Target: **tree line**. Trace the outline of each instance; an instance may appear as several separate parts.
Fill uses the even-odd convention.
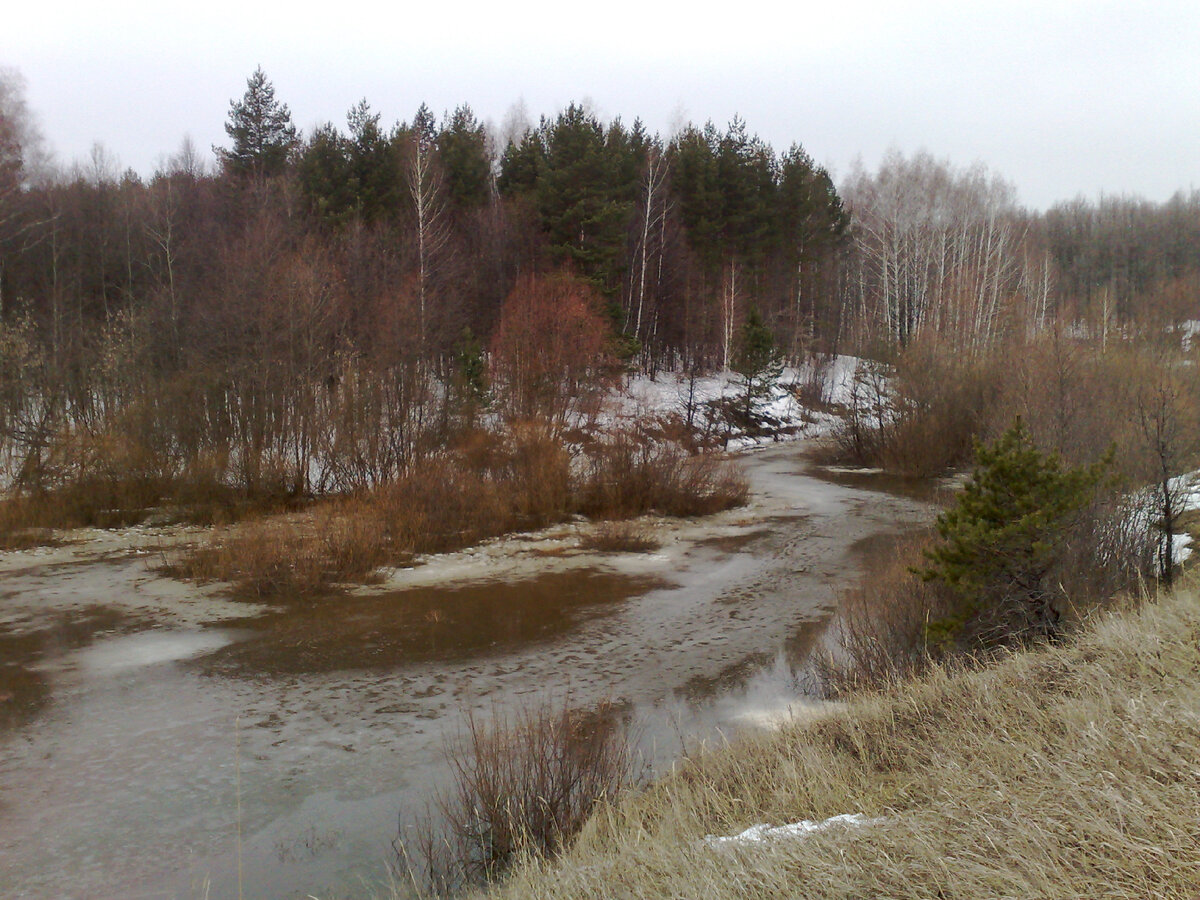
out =
[[[564,359],[546,361],[545,347],[576,355],[558,384],[573,391],[622,368],[710,370],[731,365],[740,327],[753,314],[793,362],[815,353],[904,346],[927,334],[965,352],[982,352],[1001,339],[1065,321],[1102,336],[1192,318],[1200,279],[1200,191],[1158,205],[1126,197],[1062,204],[1039,216],[1020,208],[1010,185],[981,167],[962,170],[924,154],[888,156],[873,173],[858,168],[840,185],[797,144],[779,154],[737,118],[724,128],[688,125],[667,138],[574,104],[535,123],[516,121],[502,137],[464,105],[439,117],[423,104],[409,120],[388,127],[364,99],[349,110],[344,125],[325,124],[302,136],[261,68],[231,105],[216,169],[187,141],[148,178],[121,171],[102,149],[67,171],[34,166],[38,145],[12,73],[0,80],[0,437],[16,482],[37,486],[71,463],[55,458],[56,434],[90,428],[98,437],[118,419],[144,455],[238,470],[232,480],[251,489],[268,481],[300,492],[385,480],[440,443],[467,396],[530,413],[530,356],[528,334],[539,334],[539,392]],[[573,338],[554,338],[555,308],[566,301]],[[478,385],[485,358],[494,384],[489,394]],[[339,463],[314,469],[316,456]]]

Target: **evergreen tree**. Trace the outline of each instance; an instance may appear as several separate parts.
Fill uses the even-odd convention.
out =
[[[337,225],[343,224],[352,214],[356,205],[356,186],[346,140],[332,123],[326,123],[315,130],[300,154],[297,166],[299,186],[307,211],[322,221]]]
[[[828,321],[840,312],[838,305],[828,303],[829,285],[823,279],[831,269],[845,243],[849,225],[849,217],[827,171],[816,165],[800,146],[794,144],[780,161],[778,189],[776,193],[775,228],[779,241],[779,262],[786,274],[792,325],[791,354],[797,357],[823,324],[836,333],[836,321]]]
[[[464,408],[465,417],[473,424],[475,411],[488,405],[490,401],[487,376],[487,363],[482,346],[468,326],[463,332],[456,349],[456,368],[453,385],[457,398]]]
[[[438,138],[438,148],[451,204],[459,211],[484,205],[488,200],[491,177],[491,161],[488,155],[486,133],[469,106],[464,105],[457,108],[443,126]]]
[[[755,402],[769,395],[771,387],[781,374],[783,363],[771,329],[767,326],[756,308],[751,308],[742,326],[735,352],[731,360],[731,369],[742,377],[745,390],[743,411],[748,422]]]
[[[247,81],[247,89],[241,101],[231,101],[229,118],[224,128],[233,142],[232,149],[214,148],[226,171],[232,174],[260,178],[271,177],[282,174],[297,143],[297,136],[288,107],[275,99],[274,87],[259,66]]]
[[[1057,454],[1040,453],[1020,419],[991,445],[977,447],[975,471],[952,506],[938,517],[936,527],[942,543],[926,551],[928,566],[918,572],[926,580],[939,581],[951,588],[956,598],[955,608],[945,617],[929,624],[929,638],[934,645],[969,639],[988,645],[1033,637],[1050,639],[1060,634],[1058,602],[1060,591],[1049,576],[1069,536],[1071,519],[1088,504],[1110,459],[1085,468],[1065,468]]]
[[[756,136],[748,135],[743,121],[736,116],[719,142],[717,154],[717,177],[721,195],[720,215],[722,242],[728,255],[736,254],[746,258],[761,258],[765,253],[772,230],[771,220],[774,204],[776,164],[772,150]]]
[[[501,195],[508,197],[512,196],[531,195],[535,188],[540,174],[545,166],[545,150],[542,139],[545,123],[540,130],[526,132],[520,140],[509,142],[501,158],[497,187]]]
[[[355,209],[365,222],[375,222],[395,214],[400,201],[401,185],[399,169],[394,144],[380,127],[380,114],[371,112],[367,102],[364,98],[347,112],[349,135],[347,147],[355,195]]]
[[[671,163],[674,174],[672,183],[677,196],[682,220],[692,248],[708,268],[718,268],[721,254],[721,208],[720,177],[717,165],[716,148],[719,138],[715,129],[710,121],[703,131],[690,126],[676,138],[671,147]]]
[[[539,173],[536,190],[537,207],[545,231],[557,253],[568,260],[586,277],[604,292],[611,294],[618,284],[627,223],[632,213],[632,186],[620,185],[617,159],[625,137],[618,123],[614,123],[613,133],[607,134],[597,119],[578,105],[572,103],[546,130],[544,167]]]

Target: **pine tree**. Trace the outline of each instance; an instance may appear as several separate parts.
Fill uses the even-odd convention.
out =
[[[393,140],[380,128],[380,114],[372,113],[365,98],[347,112],[349,135],[347,146],[355,194],[356,209],[364,222],[376,222],[394,214],[399,204],[402,191],[400,173]]]
[[[354,176],[346,140],[330,122],[316,128],[301,152],[297,166],[299,186],[308,211],[322,221],[336,225],[344,224],[355,211],[357,186]]]
[[[1020,419],[991,445],[977,446],[975,470],[953,505],[939,516],[935,525],[942,542],[925,552],[929,565],[916,571],[927,581],[940,581],[951,588],[957,603],[949,615],[929,624],[930,643],[945,645],[971,636],[986,646],[1031,638],[1054,638],[1060,634],[1058,602],[1060,591],[1049,577],[1068,537],[1072,518],[1087,505],[1110,459],[1084,468],[1065,468],[1057,454],[1040,453]]]
[[[633,210],[633,185],[621,184],[619,163],[626,136],[617,122],[607,134],[599,121],[580,106],[572,104],[546,128],[544,166],[539,170],[535,194],[542,225],[556,253],[608,296],[618,285],[626,232]]]
[[[260,178],[272,177],[283,173],[297,144],[297,136],[288,107],[275,99],[274,87],[259,66],[248,80],[246,93],[240,101],[231,101],[229,117],[225,130],[234,143],[231,149],[214,148],[226,171],[232,174]]]
[[[731,361],[731,369],[742,377],[745,390],[743,411],[749,422],[754,403],[769,394],[771,386],[782,373],[782,359],[771,330],[765,323],[756,308],[751,308],[742,326],[735,352]]]
[[[469,106],[464,105],[457,108],[444,124],[438,138],[438,151],[445,174],[448,193],[452,206],[459,211],[482,206],[487,202],[491,186],[491,161],[488,154],[486,133]]]

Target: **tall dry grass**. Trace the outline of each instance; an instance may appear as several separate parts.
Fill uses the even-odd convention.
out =
[[[967,672],[934,667],[921,679],[879,694],[859,696],[838,709],[688,760],[677,772],[642,795],[602,809],[561,860],[528,860],[508,882],[486,893],[494,898],[802,898],[1072,898],[1189,900],[1200,894],[1200,679],[1200,604],[1193,589],[1161,602],[1099,618],[1069,644],[1012,654],[991,667]],[[877,824],[736,849],[710,847],[702,839],[705,834],[734,834],[757,822],[777,824],[855,812],[882,820]]]
[[[682,517],[704,515],[744,504],[750,487],[741,471],[714,453],[692,455],[676,444],[655,441],[624,431],[610,435],[589,450],[582,477],[578,480],[576,506],[581,513],[600,518],[625,518],[653,511],[665,515]]]
[[[690,456],[672,446],[638,445],[619,437],[594,445],[582,461],[573,459],[560,438],[552,431],[529,423],[499,433],[482,430],[463,435],[445,454],[424,458],[399,478],[372,490],[315,504],[305,511],[251,520],[217,532],[200,546],[175,554],[166,570],[181,577],[232,582],[241,593],[257,597],[296,597],[314,595],[337,584],[367,580],[379,566],[403,564],[417,554],[453,551],[508,532],[534,529],[582,513],[598,519],[622,519],[650,512],[679,516],[703,515],[745,503],[749,485],[734,463],[710,455]]]
[[[522,856],[554,857],[574,838],[601,804],[613,801],[635,781],[635,753],[627,719],[621,706],[607,701],[589,709],[573,708],[569,695],[557,700],[547,696],[511,711],[494,706],[486,719],[469,708],[460,734],[449,745],[447,755],[453,775],[453,785],[435,796],[428,816],[411,834],[400,834],[394,843],[399,867],[407,881],[441,896],[496,879]]]

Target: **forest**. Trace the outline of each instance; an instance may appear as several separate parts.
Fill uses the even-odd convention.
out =
[[[539,420],[561,430],[603,387],[627,372],[708,372],[729,367],[743,323],[753,314],[791,363],[845,353],[893,362],[916,346],[945,358],[986,360],[1052,333],[1107,346],[1200,319],[1200,191],[1157,204],[1133,197],[1076,198],[1038,214],[1020,207],[1012,186],[980,164],[964,169],[925,153],[888,155],[873,172],[857,167],[839,184],[796,143],[781,153],[755,136],[746,123],[688,125],[667,138],[574,104],[541,120],[488,128],[465,105],[439,116],[423,104],[407,122],[386,126],[365,99],[347,112],[345,126],[329,123],[302,135],[261,68],[232,103],[214,169],[188,140],[149,179],[118,168],[99,146],[88,162],[63,169],[35,164],[40,150],[17,82],[0,93],[0,470],[17,493],[34,497],[88,483],[72,515],[86,521],[103,509],[146,506],[199,491],[277,498],[353,492],[393,481],[450,447],[485,407],[505,422]]]
[[[1194,639],[1196,615],[1182,607],[1117,639],[1088,631],[1100,616],[1168,588],[1200,535],[1200,189],[1156,203],[1134,196],[1077,197],[1040,211],[1022,207],[1013,185],[981,163],[961,167],[926,151],[892,153],[834,177],[798,143],[775,149],[742,121],[682,125],[666,136],[577,102],[533,121],[517,106],[498,127],[463,106],[390,124],[364,98],[334,121],[302,133],[261,67],[227,106],[226,141],[209,155],[187,139],[149,175],[124,169],[98,144],[86,162],[52,163],[14,72],[0,69],[0,550],[78,548],[94,540],[62,529],[148,525],[114,533],[121,564],[93,545],[90,560],[116,571],[104,603],[166,575],[165,610],[187,598],[184,638],[193,634],[192,594],[235,622],[253,614],[267,637],[216,643],[201,693],[233,681],[241,643],[259,693],[259,640],[303,676],[321,653],[350,673],[395,668],[400,679],[353,707],[354,681],[310,721],[334,756],[353,750],[368,725],[419,720],[418,736],[448,708],[441,673],[422,691],[404,668],[410,658],[477,680],[475,645],[436,644],[484,607],[448,600],[436,566],[407,598],[399,574],[499,535],[562,532],[525,551],[495,542],[522,567],[480,582],[526,592],[527,573],[568,575],[608,553],[694,573],[675,588],[701,600],[631,626],[629,670],[645,666],[657,691],[730,683],[775,654],[754,606],[783,609],[804,659],[788,672],[787,691],[869,705],[785,726],[803,731],[810,773],[783,732],[714,757],[684,751],[678,776],[585,822],[635,782],[631,705],[573,709],[574,697],[483,726],[470,710],[460,744],[445,743],[457,793],[432,801],[452,841],[427,824],[395,872],[437,893],[496,880],[520,860],[512,897],[563,851],[569,863],[546,894],[610,896],[613,870],[569,861],[611,843],[621,873],[642,854],[651,884],[664,872],[654,846],[682,849],[678,896],[704,896],[751,879],[708,874],[704,843],[743,824],[749,798],[775,821],[879,808],[905,865],[927,846],[931,884],[946,885],[946,833],[973,821],[1016,885],[1021,861],[1048,854],[1030,895],[1050,895],[1079,859],[1085,892],[1113,877],[1115,847],[1125,847],[1134,895],[1192,872],[1158,859],[1191,859],[1195,822],[1159,815],[1192,802],[1161,793],[1196,775],[1186,753],[1166,779],[1160,749],[1178,738],[1173,706],[1144,702],[1165,684],[1163,646],[1178,657],[1179,685],[1194,686]],[[488,599],[478,658],[525,645],[550,661],[506,686],[517,656],[505,657],[496,693],[579,673],[616,692],[609,648],[548,652],[558,621],[570,636],[582,601],[556,585],[548,610]],[[11,552],[5,578],[25,580],[15,622],[77,615],[105,641],[128,638],[61,581],[60,566]],[[306,695],[248,728],[271,747],[244,757],[259,778],[285,754],[296,707],[318,709],[305,680],[280,667]],[[903,831],[896,813],[944,802],[986,757],[996,752],[970,801]],[[40,644],[22,680],[0,684],[0,700],[52,697]],[[754,440],[807,439],[759,454],[758,482],[725,453],[735,432]],[[1010,798],[1072,799],[1094,782],[1097,813],[1088,821],[1071,806],[1016,815]],[[615,413],[635,385],[661,387],[677,407]],[[1097,777],[1129,772],[1149,798],[1113,815],[1114,785]],[[721,581],[725,556],[691,557],[699,547],[739,549],[755,579]],[[326,849],[315,829],[263,858],[273,879],[293,848]],[[761,398],[786,399],[801,425],[769,425]],[[1044,790],[1025,790],[1048,772],[1061,746],[1075,768]],[[670,530],[742,505],[716,532],[709,517],[686,543]],[[235,768],[237,879],[242,877],[242,772]],[[820,873],[819,860],[780,873],[779,897],[795,894],[795,872]],[[59,738],[41,745],[20,752],[61,767]],[[354,743],[326,741],[329,723],[354,718]],[[708,376],[739,393],[698,399],[696,382]],[[754,643],[751,657],[719,645],[731,631]],[[909,868],[890,874],[897,897],[919,881]],[[491,623],[511,618],[513,639],[498,650]],[[112,811],[99,801],[77,821],[91,828]],[[656,668],[677,643],[690,654],[673,670]],[[221,586],[181,595],[172,577]],[[155,696],[177,668],[148,669]],[[979,867],[981,897],[1006,881]],[[997,823],[1033,835],[996,844]],[[650,590],[628,573],[613,564],[623,590]],[[865,885],[890,869],[875,860],[863,867]],[[829,601],[803,595],[820,573]],[[828,869],[843,878],[848,856],[839,848]],[[68,816],[76,821],[77,781],[69,777]],[[645,840],[659,818],[669,823],[659,844]],[[202,715],[203,739],[228,740]],[[113,755],[122,799],[132,782]],[[1095,695],[1079,712],[1053,705]]]

